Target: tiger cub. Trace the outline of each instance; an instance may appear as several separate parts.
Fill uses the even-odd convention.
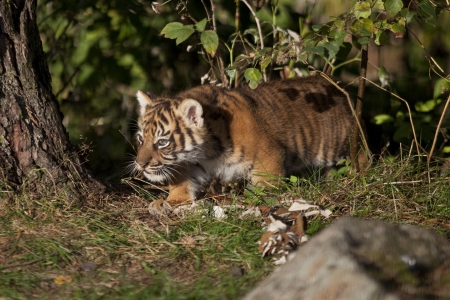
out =
[[[267,183],[273,175],[283,177],[301,172],[312,167],[330,167],[349,154],[349,138],[354,119],[346,95],[334,85],[320,75],[274,81],[261,84],[254,90],[244,87],[230,90],[216,86],[204,85],[187,90],[173,97],[156,97],[138,90],[137,97],[140,108],[137,137],[139,146],[135,162],[136,169],[144,174],[147,179],[154,183],[169,183],[169,194],[165,202],[161,200],[152,203],[157,211],[165,204],[172,206],[196,199],[200,196],[201,190],[213,179],[223,182],[230,182],[240,178],[246,178],[254,185]]]

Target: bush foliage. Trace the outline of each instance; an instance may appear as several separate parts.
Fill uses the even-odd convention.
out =
[[[368,47],[368,71],[363,115],[367,123],[372,151],[379,153],[388,146],[390,153],[397,153],[400,144],[412,147],[411,139],[428,152],[433,146],[435,155],[444,155],[450,152],[448,118],[442,118],[450,85],[448,76],[450,37],[444,33],[450,22],[447,1],[415,0],[411,1],[389,0],[343,1],[327,0],[307,1],[281,0],[259,1],[238,0],[234,1],[210,0],[152,2],[145,0],[121,1],[74,1],[39,1],[39,26],[53,80],[53,88],[65,116],[64,122],[73,142],[92,144],[91,164],[96,171],[106,177],[120,176],[121,168],[127,153],[133,153],[132,137],[135,114],[134,94],[139,89],[160,93],[172,93],[199,84],[220,84],[226,87],[248,84],[254,89],[260,82],[280,77],[305,76],[314,70],[335,76],[347,83],[352,98],[356,100],[356,89],[361,63],[361,47]]]

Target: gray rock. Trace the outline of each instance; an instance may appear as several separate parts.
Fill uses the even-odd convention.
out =
[[[363,220],[348,217],[340,219],[309,240],[306,244],[298,249],[293,259],[277,269],[244,298],[244,300],[276,299],[281,300],[300,299],[304,300],[313,299],[320,300],[337,299],[354,300],[377,299],[450,299],[450,242],[443,237],[437,235],[430,231],[409,225],[396,225],[374,220]]]

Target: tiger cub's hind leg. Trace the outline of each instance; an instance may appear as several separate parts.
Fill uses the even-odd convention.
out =
[[[253,168],[251,171],[251,184],[254,186],[263,186],[278,185],[281,177],[286,176],[284,167],[282,157],[281,155],[274,155],[269,158],[264,160],[260,159],[255,163]]]

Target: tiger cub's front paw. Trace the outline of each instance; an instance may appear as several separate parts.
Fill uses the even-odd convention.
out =
[[[171,214],[173,210],[172,206],[166,201],[164,200],[156,200],[149,204],[149,205],[148,209],[150,214],[155,215],[165,215],[167,216]]]

